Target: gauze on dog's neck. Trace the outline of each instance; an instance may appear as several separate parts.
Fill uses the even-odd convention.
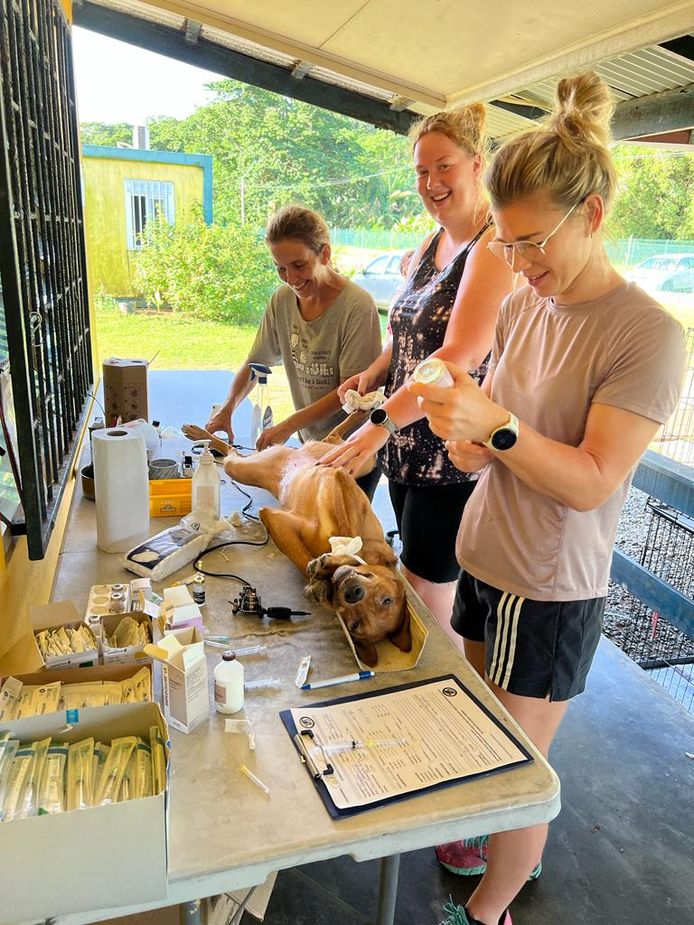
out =
[[[333,536],[328,539],[331,547],[330,553],[333,555],[346,555],[356,559],[362,564],[366,564],[364,560],[356,554],[361,550],[363,543],[361,537],[357,536],[353,537]]]

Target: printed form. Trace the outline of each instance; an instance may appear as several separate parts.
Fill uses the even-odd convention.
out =
[[[472,697],[454,677],[446,678],[314,708],[291,709],[291,716],[298,731],[310,730],[314,737],[301,736],[317,768],[323,773],[330,763],[335,772],[321,777],[337,809],[363,806],[452,781],[459,780],[527,762],[532,758]]]

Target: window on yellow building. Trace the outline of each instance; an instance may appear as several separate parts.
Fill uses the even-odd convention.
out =
[[[125,194],[127,247],[130,251],[142,248],[143,235],[147,222],[153,219],[159,214],[163,215],[170,224],[174,224],[174,183],[167,181],[131,180],[125,180]]]

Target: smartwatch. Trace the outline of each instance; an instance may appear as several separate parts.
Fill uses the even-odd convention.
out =
[[[488,440],[484,442],[484,446],[490,449],[501,452],[511,449],[517,442],[519,431],[519,419],[511,412],[507,423],[495,429]]]
[[[386,411],[382,406],[373,410],[370,415],[369,419],[372,424],[383,427],[392,435],[396,433],[398,429],[388,415]]]

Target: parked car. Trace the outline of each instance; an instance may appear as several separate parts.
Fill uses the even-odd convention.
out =
[[[694,269],[690,270],[684,270],[666,278],[658,287],[658,291],[674,293],[694,294]]]
[[[371,294],[378,308],[387,308],[400,287],[405,283],[400,271],[400,263],[404,252],[400,251],[387,253],[375,258],[353,277],[353,282],[365,289]]]
[[[682,253],[667,255],[654,255],[645,259],[632,268],[625,276],[649,292],[658,291],[692,291],[671,288],[671,281],[677,285],[677,278],[689,271],[694,271],[694,253]]]

